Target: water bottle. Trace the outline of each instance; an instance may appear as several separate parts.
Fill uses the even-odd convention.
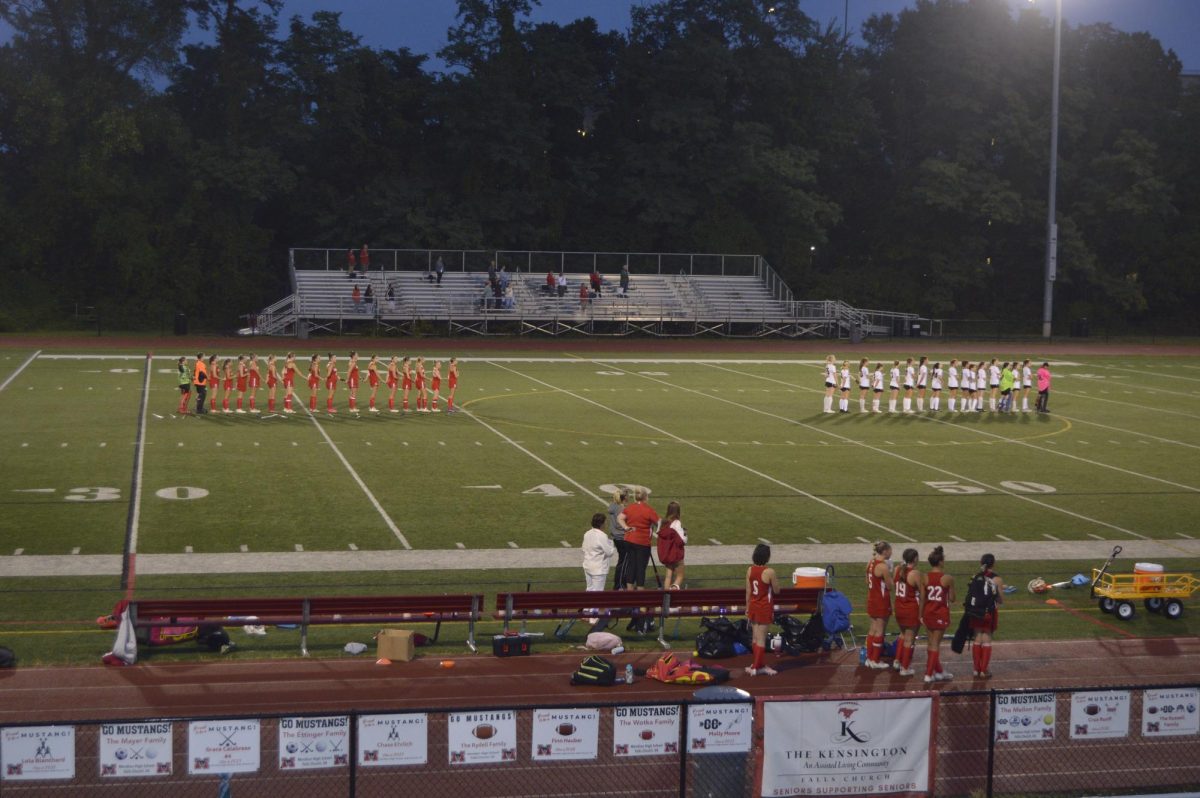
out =
[[[625,684],[632,684],[634,681],[634,669],[632,664],[627,664],[625,668]]]
[[[771,637],[770,644],[770,649],[774,652],[779,652],[782,647],[782,636],[777,634]]]
[[[860,652],[860,665],[866,665],[866,646],[864,645],[859,646]]]

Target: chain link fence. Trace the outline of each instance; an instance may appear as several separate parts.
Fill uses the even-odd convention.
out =
[[[433,709],[387,713],[354,711],[339,715],[274,715],[249,718],[197,718],[74,724],[4,727],[0,745],[5,769],[0,780],[0,796],[171,796],[175,798],[270,796],[384,798],[408,792],[430,796],[679,796],[683,798],[736,798],[755,795],[755,772],[763,742],[747,732],[744,749],[704,745],[705,732],[740,714],[749,731],[752,704],[715,703],[711,696],[674,702],[578,703],[571,708]],[[1061,796],[1173,792],[1200,787],[1200,735],[1195,731],[1200,683],[1181,685],[940,692],[937,711],[935,795],[944,796]]]

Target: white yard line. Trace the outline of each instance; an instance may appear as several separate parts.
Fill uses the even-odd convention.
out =
[[[0,392],[7,388],[9,384],[13,382],[30,363],[41,354],[41,349],[32,354],[2,383],[0,383]]]
[[[913,459],[900,454],[863,443],[857,443],[860,447],[954,477],[959,480],[975,484],[1029,503],[1143,539],[1151,539],[1146,536],[1128,529],[1080,514],[991,484],[949,471],[949,470]],[[833,432],[818,427],[757,408],[734,402],[728,402],[734,405],[833,437],[848,443],[855,443],[851,439]],[[803,388],[804,387],[732,369],[723,369],[732,373],[748,376]],[[1037,447],[1031,447],[1037,450],[1058,453]],[[720,401],[730,401],[714,397],[708,397]],[[805,389],[817,393],[821,393],[816,389]],[[687,391],[691,389],[678,388]]]
[[[638,424],[727,463],[819,503],[829,508],[854,518],[909,542],[915,542],[915,539],[792,485],[734,460],[647,422],[581,395],[528,375],[493,361],[492,365],[562,393]],[[658,382],[662,381],[643,375],[637,375]],[[575,363],[586,362],[575,359]],[[613,361],[603,361],[607,364]]]
[[[314,425],[361,489],[400,543],[406,549],[412,549],[412,546],[379,502],[320,424],[315,414],[305,409]]]
[[[147,411],[151,380],[150,356],[145,356],[145,363],[143,393],[139,414],[139,424],[137,434],[133,475],[131,485],[130,510],[127,521],[127,554],[136,555],[138,546],[144,461],[144,452]]]

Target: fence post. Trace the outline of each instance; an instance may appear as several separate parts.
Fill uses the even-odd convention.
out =
[[[680,730],[678,747],[679,751],[679,798],[687,798],[688,748],[687,750],[689,710],[687,704],[681,704],[680,709]]]
[[[989,690],[988,745],[987,774],[986,785],[986,798],[992,798],[994,782],[995,737],[996,703],[996,689]]]
[[[351,755],[349,765],[348,794],[349,798],[355,798],[356,794],[356,787],[358,756],[358,735],[357,731],[358,721],[358,715],[357,711],[352,710],[350,714],[350,730],[349,752]]]

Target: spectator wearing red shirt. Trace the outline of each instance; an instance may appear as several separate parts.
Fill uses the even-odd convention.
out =
[[[350,248],[347,253],[347,272],[348,278],[353,279],[356,277],[357,258],[354,248]]]
[[[646,503],[647,493],[645,488],[640,487],[635,489],[635,501],[624,509],[624,519],[627,529],[625,540],[628,549],[625,581],[627,590],[644,589],[645,583],[645,571],[649,562],[652,528],[661,521],[655,510]]]
[[[359,262],[361,271],[365,272],[369,271],[370,265],[370,255],[368,245],[364,243],[359,254]]]

